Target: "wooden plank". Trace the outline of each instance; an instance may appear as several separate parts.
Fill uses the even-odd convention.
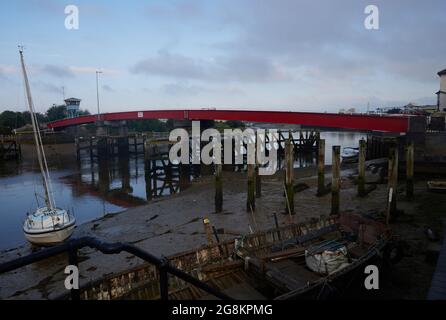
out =
[[[301,246],[297,247],[281,251],[270,253],[265,254],[263,255],[259,255],[259,259],[260,258],[264,260],[269,260],[278,258],[297,254],[304,253],[306,249],[303,247],[299,247]]]

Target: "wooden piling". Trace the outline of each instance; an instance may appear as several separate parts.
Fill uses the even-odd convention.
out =
[[[286,168],[285,179],[286,205],[286,209],[289,214],[293,215],[295,214],[294,207],[294,190],[293,186],[294,178],[294,153],[293,146],[291,142],[291,137],[289,137],[285,145],[285,154]]]
[[[392,144],[389,149],[388,170],[388,191],[387,212],[386,223],[389,224],[390,220],[390,216],[396,212],[397,202],[396,196],[397,196],[398,171],[398,149],[396,144]]]
[[[93,152],[93,139],[90,135],[89,140],[89,151],[90,159],[90,163],[93,163],[93,159],[94,161],[93,157],[94,153]]]
[[[213,245],[214,243],[212,227],[208,218],[209,217],[204,217],[203,220],[204,232],[205,230],[206,237],[208,244],[209,245]]]
[[[225,253],[221,245],[220,244],[220,240],[219,238],[217,229],[214,227],[216,226],[212,226],[212,228],[216,242],[217,242],[219,251],[221,257],[223,257]]]
[[[324,139],[320,139],[318,145],[318,165],[317,163],[318,170],[318,180],[317,195],[321,195],[325,193],[325,141]]]
[[[358,165],[358,196],[363,197],[366,195],[365,185],[366,181],[365,176],[365,168],[366,148],[366,141],[362,138],[359,142],[359,146]]]
[[[153,200],[152,199],[152,185],[151,174],[152,170],[151,166],[150,149],[149,141],[144,141],[144,165],[145,175],[146,193],[146,197],[147,201]]]
[[[413,197],[414,181],[413,183],[414,167],[414,145],[412,141],[410,141],[407,146],[406,149],[406,195],[409,199]]]
[[[96,138],[96,142],[97,156],[98,160],[101,162],[105,160],[109,157],[110,153],[109,155],[110,148],[108,140],[106,137],[99,137],[101,138]]]
[[[129,138],[126,136],[122,137],[118,137],[116,142],[118,146],[118,156],[121,158],[128,158],[129,154]]]
[[[215,167],[215,213],[219,213],[223,211],[223,193],[222,172],[222,164],[216,164]]]
[[[76,154],[77,161],[80,162],[81,157],[80,156],[80,150],[79,139],[77,138],[75,138],[75,142]]]
[[[137,155],[138,153],[138,143],[137,143],[138,141],[136,133],[134,136],[134,154]]]
[[[275,225],[276,230],[277,228],[278,239],[281,240],[281,233],[280,233],[278,220],[276,212],[273,213],[273,214]]]
[[[261,176],[259,174],[259,165],[257,164],[255,168],[255,175],[256,179],[255,182],[255,194],[256,198],[260,198],[261,196]]]
[[[248,164],[247,167],[248,184],[247,205],[247,211],[250,212],[251,210],[255,210],[255,165],[253,164]]]
[[[340,206],[340,187],[341,183],[340,170],[340,146],[333,146],[332,151],[332,184],[331,189],[332,193],[331,206],[331,214],[334,215],[339,214]]]

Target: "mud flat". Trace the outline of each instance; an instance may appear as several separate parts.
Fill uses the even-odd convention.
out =
[[[76,165],[76,149],[74,143],[62,143],[58,144],[45,144],[45,151],[48,163],[49,166],[64,167],[68,165]],[[21,144],[22,156],[22,160],[25,165],[35,164],[37,168],[37,158],[35,146],[33,143]]]
[[[220,236],[221,240],[230,239],[253,230],[263,230],[274,226],[273,212],[277,212],[280,226],[289,223],[290,217],[285,210],[285,201],[283,185],[283,171],[271,177],[262,177],[262,197],[256,199],[256,210],[254,214],[246,212],[246,199],[247,185],[246,174],[242,173],[223,172],[223,213],[218,214],[214,213],[214,180],[211,176],[199,178],[184,192],[155,200],[146,205],[129,209],[125,211],[77,226],[74,237],[92,236],[111,242],[128,242],[159,256],[166,256],[197,247],[206,243],[202,219],[206,215],[215,227],[224,231]],[[406,200],[404,194],[404,181],[400,181],[398,208],[405,211],[392,226],[403,242],[405,249],[405,257],[383,278],[382,289],[376,296],[380,298],[395,298],[424,299],[428,290],[436,261],[426,261],[426,250],[436,244],[429,242],[424,233],[425,226],[429,225],[436,231],[441,231],[441,220],[445,217],[446,196],[427,192],[425,179],[420,179],[415,182],[414,200]],[[64,293],[64,268],[68,264],[66,256],[60,256],[4,274],[0,276],[0,299],[50,299]],[[295,183],[305,183],[310,187],[295,194],[295,212],[294,221],[298,222],[329,214],[331,199],[330,194],[316,198],[317,179],[316,168],[302,168],[295,171]],[[142,263],[142,261],[128,254],[104,255],[88,248],[80,250],[80,285],[104,275],[120,271]],[[387,184],[378,184],[376,189],[364,198],[357,197],[357,188],[351,176],[357,170],[353,168],[342,170],[341,211],[351,211],[361,213],[379,213],[385,210]],[[31,253],[32,249],[28,244],[18,248],[6,251],[0,253],[0,263]],[[330,173],[327,169],[326,182],[330,181]],[[369,181],[377,177],[368,175]]]

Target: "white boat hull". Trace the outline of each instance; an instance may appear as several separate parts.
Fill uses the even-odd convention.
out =
[[[346,147],[341,154],[342,162],[346,163],[350,163],[357,162],[359,157],[359,150],[355,148],[347,147]]]
[[[49,246],[59,244],[69,238],[72,234],[74,232],[75,224],[67,227],[66,228],[42,233],[26,233],[25,231],[25,236],[27,240],[33,244],[43,246]]]

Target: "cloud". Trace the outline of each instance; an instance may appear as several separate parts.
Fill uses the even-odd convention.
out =
[[[108,75],[114,75],[120,73],[114,69],[83,66],[61,66],[48,64],[40,67],[36,67],[36,70],[50,75],[55,77],[62,78],[72,78],[79,74],[93,74],[97,71],[101,71],[101,73]],[[15,70],[10,68],[9,68],[9,70]],[[1,68],[0,71],[1,73]]]
[[[244,82],[257,82],[273,80],[279,81],[286,80],[291,80],[292,78],[286,68],[277,63],[275,63],[266,57],[250,55],[241,54],[237,55],[232,55],[227,57],[223,56],[218,58],[216,61],[216,77],[219,77],[223,79],[243,81]]]
[[[441,56],[446,50],[446,42],[435,40],[434,35],[446,28],[446,20],[440,13],[446,11],[446,2],[437,0],[428,5],[418,1],[388,1],[378,0],[374,2],[380,10],[380,29],[372,31],[365,29],[363,23],[365,18],[364,9],[370,2],[365,0],[327,1],[305,1],[283,0],[276,2],[260,2],[253,0],[246,0],[235,7],[232,1],[224,2],[222,10],[229,16],[228,23],[236,26],[240,30],[235,38],[215,45],[227,52],[255,52],[264,57],[268,57],[273,60],[282,59],[289,68],[307,68],[334,78],[343,79],[358,76],[365,77],[382,73],[395,77],[411,77],[413,81],[433,81],[432,72],[443,67],[438,64],[445,59]]]
[[[185,84],[183,83],[168,83],[161,86],[161,92],[168,95],[173,96],[195,96],[210,91],[210,89],[202,86]]]
[[[113,88],[108,85],[104,85],[103,84],[102,89],[108,92],[115,92],[115,90]]]
[[[25,8],[30,11],[34,12],[38,11],[54,15],[59,15],[64,12],[64,4],[56,0],[29,0],[26,7]]]
[[[133,74],[145,74],[151,76],[159,76],[177,79],[185,79],[217,82],[230,81],[256,82],[271,81],[286,81],[291,79],[291,76],[283,66],[264,57],[253,55],[240,54],[224,56],[222,55],[212,59],[207,60],[189,57],[179,54],[174,54],[164,50],[156,55],[136,63],[130,70]]]
[[[201,79],[206,78],[206,69],[208,64],[207,62],[177,54],[172,54],[165,51],[160,51],[157,55],[146,59],[139,62],[130,69],[130,71],[136,74],[143,74],[165,76],[178,78]]]
[[[8,65],[1,65],[0,63],[0,74],[11,74],[16,73],[18,72],[18,68],[14,66]]]
[[[60,78],[72,78],[74,77],[74,73],[67,67],[63,67],[54,65],[46,65],[41,68],[41,71],[52,76],[54,76]]]
[[[188,19],[190,20],[202,16],[205,12],[205,3],[202,1],[195,0],[197,1],[191,1],[172,3],[167,2],[155,3],[148,4],[145,9],[145,12],[152,22],[156,18],[157,19],[166,21],[166,19]]]
[[[93,75],[96,71],[100,71],[104,74],[112,75],[114,74],[118,74],[119,72],[118,70],[106,68],[91,67],[85,66],[69,66],[68,69],[72,72],[78,74],[89,74],[93,73]]]
[[[33,82],[33,86],[42,91],[50,93],[55,93],[60,94],[61,99],[62,97],[62,88],[50,83],[39,81],[35,82]]]

